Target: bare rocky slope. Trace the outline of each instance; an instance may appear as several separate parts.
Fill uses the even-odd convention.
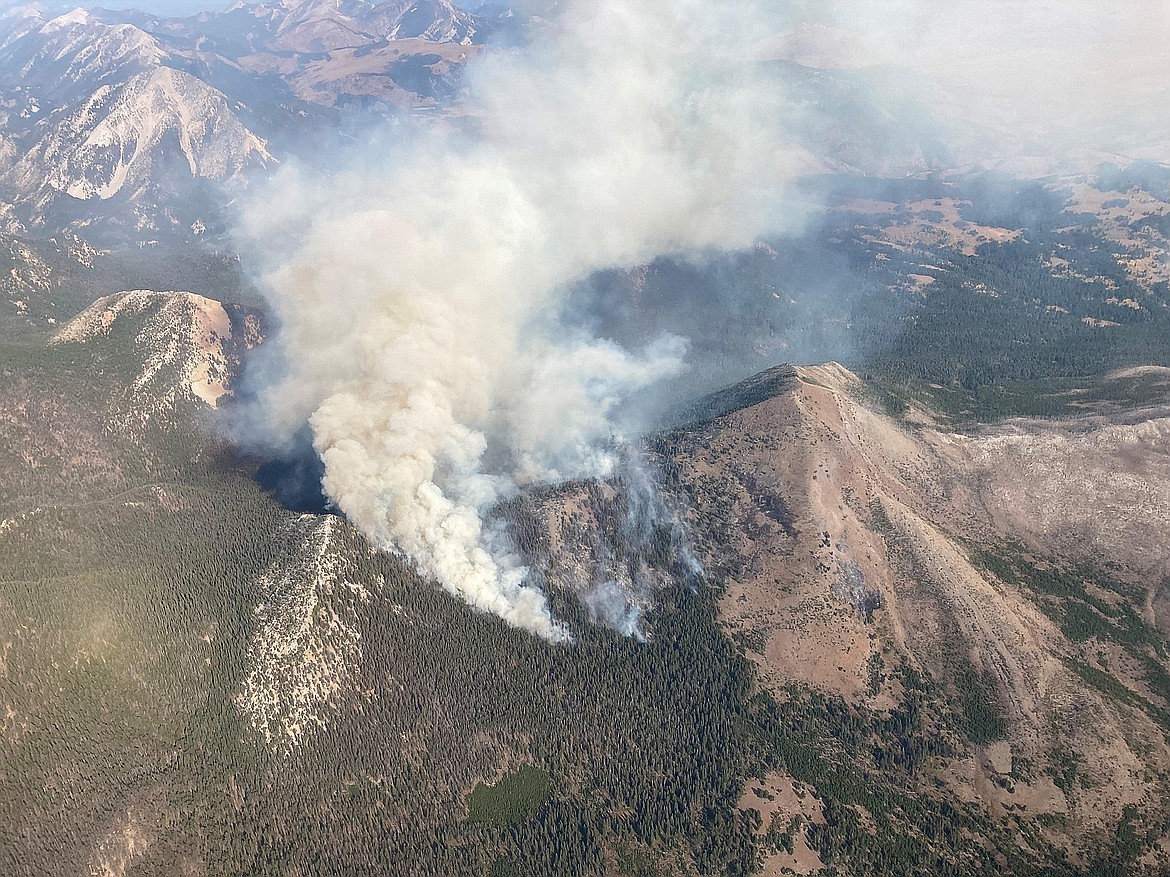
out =
[[[1014,421],[972,433],[952,431],[920,409],[899,420],[886,414],[852,373],[832,362],[824,366],[775,369],[714,397],[689,412],[701,422],[670,434],[663,442],[703,562],[725,583],[719,609],[727,628],[745,644],[761,685],[784,698],[794,685],[809,687],[871,711],[889,711],[906,695],[896,668],[904,664],[936,681],[956,710],[969,742],[932,761],[920,778],[924,791],[976,802],[997,819],[1031,822],[1041,834],[1084,862],[1135,812],[1154,825],[1166,821],[1170,750],[1167,746],[1166,640],[1153,632],[1163,617],[1170,562],[1166,529],[1170,516],[1170,409],[1164,406],[1117,417],[1068,421]],[[1164,841],[1147,851],[1147,865],[1165,868],[1170,847]],[[799,856],[781,851],[773,866],[802,867]],[[758,782],[791,789],[793,778],[773,775]]]

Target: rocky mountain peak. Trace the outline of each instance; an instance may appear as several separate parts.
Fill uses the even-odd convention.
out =
[[[87,25],[91,23],[92,19],[89,12],[81,7],[77,7],[69,12],[58,16],[48,21],[41,29],[41,33],[50,33],[67,27],[71,25]]]

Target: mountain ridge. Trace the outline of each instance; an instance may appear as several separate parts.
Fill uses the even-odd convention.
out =
[[[406,825],[389,776],[445,776],[433,799],[415,788],[412,829],[460,831],[476,783],[495,783],[523,764],[551,772],[563,786],[557,807],[584,799],[586,778],[618,756],[590,742],[558,742],[560,698],[597,697],[579,665],[628,655],[646,679],[655,662],[689,648],[709,657],[689,656],[673,673],[689,687],[685,708],[665,689],[644,701],[622,689],[614,702],[641,714],[667,704],[674,718],[653,720],[656,735],[688,721],[686,710],[714,708],[730,696],[736,720],[699,717],[735,778],[717,779],[751,839],[738,836],[774,874],[784,867],[851,867],[866,875],[882,860],[864,852],[875,838],[903,836],[947,811],[975,841],[914,840],[920,856],[1018,855],[1064,874],[1111,851],[1118,826],[1164,820],[1170,753],[1159,719],[1158,667],[1167,667],[1165,638],[1152,635],[1157,615],[1133,583],[1167,559],[1114,543],[1107,558],[1114,566],[1077,568],[1088,555],[1059,556],[1066,517],[1024,527],[987,511],[1008,505],[1013,485],[1044,503],[1043,480],[1068,478],[1069,466],[1042,471],[1040,482],[1005,467],[996,443],[1025,440],[1086,466],[1127,442],[1127,432],[1163,423],[1156,412],[1081,425],[1018,420],[981,432],[954,432],[926,406],[895,419],[843,365],[778,366],[713,397],[715,415],[647,439],[647,466],[661,475],[662,507],[646,507],[636,467],[605,484],[571,484],[521,498],[500,512],[536,565],[558,615],[572,622],[580,642],[571,648],[549,646],[476,613],[376,551],[339,517],[293,515],[215,451],[214,413],[193,386],[213,364],[228,388],[239,367],[219,326],[229,309],[202,295],[145,291],[119,293],[97,302],[34,356],[32,371],[0,369],[0,393],[26,395],[21,381],[74,375],[76,397],[49,394],[51,451],[35,406],[3,406],[0,451],[34,447],[44,461],[76,461],[103,428],[102,452],[0,494],[1,575],[11,588],[39,557],[90,556],[83,548],[94,514],[106,521],[98,533],[186,527],[216,495],[221,520],[200,525],[234,529],[233,551],[251,558],[229,596],[231,612],[161,589],[157,617],[194,611],[173,658],[189,675],[210,660],[215,699],[208,707],[234,736],[233,765],[220,775],[204,756],[184,767],[186,782],[200,789],[206,772],[213,787],[200,815],[157,822],[124,801],[67,849],[84,860],[114,848],[125,820],[152,827],[150,848],[135,848],[139,865],[167,871],[164,862],[191,845],[251,843],[252,832],[273,831],[274,795],[282,819],[320,808],[315,793],[298,805],[285,786],[290,771],[318,778],[303,788],[319,789],[351,833],[374,821],[383,843],[419,861],[438,854],[415,847],[380,815]],[[70,597],[68,578],[46,586],[55,607],[87,632],[81,668],[129,640],[124,620],[99,625]],[[466,673],[480,674],[471,660],[500,645],[484,675],[537,711],[478,711]],[[404,751],[354,772],[333,763],[340,745],[355,764],[370,756],[369,738],[392,726]],[[1121,529],[1159,514],[1118,494],[1097,498]],[[11,742],[21,750],[38,739],[38,709],[18,698]],[[708,873],[699,855],[662,838],[651,846],[688,874]],[[5,633],[21,657],[50,648],[39,627]],[[622,731],[581,703],[568,710],[592,739],[601,726]],[[154,691],[146,645],[122,653],[124,662]],[[1142,840],[1137,853],[1152,870],[1170,864],[1170,851]],[[159,724],[188,721],[168,696],[154,695]],[[1146,449],[1146,478],[1164,471],[1170,448]],[[622,772],[655,757],[633,738]],[[43,373],[36,357],[69,357],[71,370]],[[487,834],[456,848],[475,858],[493,848]],[[553,692],[528,680],[528,660],[556,682]],[[458,715],[470,741],[465,748],[441,716]],[[671,743],[671,759],[695,757],[693,743]],[[40,541],[41,521],[55,520],[52,550]],[[242,342],[245,313],[231,320],[231,342]],[[209,533],[209,558],[227,537]],[[106,547],[106,563],[129,561]]]
[[[1105,586],[1125,594],[1138,583],[1163,581],[1170,572],[1170,558],[1150,545],[1149,525],[1170,515],[1165,413],[1155,408],[1143,423],[1096,427],[1078,439],[1042,421],[1020,422],[976,436],[950,432],[925,411],[901,426],[869,401],[860,379],[837,364],[782,370],[782,384],[688,433],[671,433],[666,441],[691,504],[687,519],[707,569],[727,575],[720,613],[760,671],[760,682],[782,697],[790,685],[809,686],[878,709],[895,707],[901,689],[888,675],[875,683],[874,667],[908,661],[963,703],[957,718],[978,740],[973,752],[934,766],[949,787],[1004,815],[1022,804],[1030,814],[1059,813],[1089,862],[1094,836],[1111,832],[1129,805],[1147,807],[1161,795],[1170,765],[1154,675],[1124,671],[1113,657],[1106,664],[1145,705],[1146,712],[1119,705],[1073,670],[1096,662],[1076,632],[1020,578],[985,560],[985,554],[1062,559],[1062,564],[1111,564],[1122,583]],[[1081,471],[1115,471],[1117,443],[1144,448],[1134,476],[1144,487],[1140,504],[1121,481],[1099,481],[1112,487],[1068,503]],[[1071,751],[1088,772],[1085,787],[1076,791],[1054,785],[1055,768],[1018,776],[1001,789],[1013,757],[1038,767],[1049,762],[1054,739]],[[1159,621],[1150,602],[1156,586],[1130,595],[1129,607],[1149,632]],[[1004,442],[1051,456],[1054,466],[1018,466],[1002,448]],[[1095,717],[1082,723],[1067,721],[1073,704]],[[1109,529],[1085,532],[1080,522],[1110,520]],[[1094,761],[1102,745],[1114,753],[1107,762]],[[1151,763],[1162,778],[1147,786]],[[1155,444],[1138,437],[1151,432],[1164,438]],[[1109,622],[1102,620],[1099,635],[1108,638]],[[977,689],[963,694],[972,677]]]

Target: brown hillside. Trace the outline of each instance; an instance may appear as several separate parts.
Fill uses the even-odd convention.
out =
[[[973,696],[1002,718],[1004,732],[932,766],[931,777],[962,799],[979,801],[994,814],[1031,819],[1045,814],[1045,836],[1079,845],[1112,833],[1128,803],[1153,812],[1166,807],[1170,750],[1155,718],[1168,703],[1149,661],[1165,666],[1164,655],[1147,646],[1127,650],[1112,640],[1110,616],[1087,610],[1102,630],[1088,634],[1059,620],[1069,604],[1019,581],[1005,581],[988,570],[987,549],[1046,570],[1052,563],[1109,568],[1119,584],[1111,592],[1087,582],[1085,593],[1146,626],[1163,620],[1170,511],[1170,418],[1151,410],[1121,422],[1015,422],[972,435],[948,431],[923,411],[897,421],[868,399],[863,384],[840,364],[830,365],[776,369],[704,402],[713,418],[674,433],[667,441],[691,501],[690,522],[709,570],[726,582],[720,611],[759,669],[760,682],[780,697],[794,684],[840,695],[859,708],[883,711],[900,701],[899,682],[886,671],[904,661],[942,685],[960,705]],[[1057,784],[1061,764],[1075,763],[1079,782]],[[1111,692],[1089,683],[1107,674],[1125,688]]]

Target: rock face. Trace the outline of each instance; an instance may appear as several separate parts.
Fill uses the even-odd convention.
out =
[[[334,107],[433,107],[453,96],[462,65],[475,54],[480,20],[446,1],[369,3],[362,0],[303,0],[299,2],[239,4],[226,12],[171,19],[136,11],[82,10],[47,19],[32,9],[0,20],[0,180],[13,192],[14,204],[3,217],[9,231],[65,227],[88,228],[95,220],[112,221],[121,235],[170,233],[199,236],[215,216],[186,215],[206,192],[225,185],[234,191],[279,162],[274,137],[286,149],[338,128]]]
[[[1150,586],[1151,591],[1170,574],[1170,548],[1163,529],[1170,516],[1170,416],[1154,416],[1134,422],[1079,424],[1012,425],[965,442],[974,465],[986,480],[987,512],[1001,531],[1018,533],[1063,554],[1089,554],[1122,562]]]
[[[764,684],[782,697],[790,685],[808,686],[871,710],[891,709],[903,694],[892,668],[904,662],[948,691],[975,745],[934,765],[931,773],[953,793],[1001,815],[1013,810],[1056,817],[1075,845],[1088,847],[1097,832],[1111,833],[1128,805],[1164,819],[1170,750],[1157,720],[1168,701],[1156,690],[1166,663],[1165,641],[1153,635],[1159,586],[1170,572],[1164,528],[1170,517],[1170,421],[1160,409],[1129,416],[1129,422],[1015,422],[974,435],[951,432],[920,411],[898,422],[867,398],[862,382],[839,365],[773,370],[705,401],[690,412],[692,424],[666,437],[663,448],[691,507],[689,518],[701,559],[726,585],[720,608],[727,627],[744,642]],[[1116,644],[1140,627],[1144,645],[1127,650]],[[1082,781],[1071,785],[1060,774],[1066,761],[1076,764]],[[1120,680],[1121,693],[1100,682],[1106,672]],[[1058,563],[1074,570],[1056,584]]]
[[[362,661],[362,646],[358,615],[372,597],[349,570],[343,547],[334,546],[333,528],[340,522],[336,518],[305,515],[291,524],[289,555],[275,559],[260,581],[264,596],[255,611],[257,625],[249,649],[247,674],[237,698],[239,708],[273,751],[284,752],[297,748],[304,736],[327,727],[331,712],[356,694],[354,688]]]
[[[127,415],[146,421],[157,413],[173,410],[177,405],[195,401],[214,408],[229,391],[231,376],[237,372],[242,350],[261,342],[258,324],[254,316],[211,299],[191,293],[138,290],[115,294],[98,300],[54,335],[54,345],[99,345],[109,337],[133,337],[132,373],[123,393]]]
[[[45,21],[34,14],[2,23],[8,27],[0,49],[0,94],[13,110],[4,116],[6,140],[0,151],[0,172],[15,201],[5,220],[10,230],[85,228],[96,218],[112,218],[127,232],[157,233],[158,228],[169,226],[199,185],[240,187],[252,173],[276,164],[265,140],[238,117],[242,104],[184,68],[192,66],[178,45],[168,42],[165,27],[153,34],[129,21],[102,21],[97,14],[79,10]],[[110,202],[96,208],[79,202]]]
[[[281,51],[307,53],[332,51],[390,40],[420,38],[436,42],[471,43],[478,29],[474,17],[445,0],[392,0],[382,3],[364,2],[360,0],[301,0],[276,4],[260,4],[246,9],[275,33],[269,47]]]
[[[43,130],[10,175],[19,188],[33,192],[40,184],[77,199],[109,199],[124,191],[135,196],[166,180],[173,170],[185,177],[240,182],[246,170],[264,167],[273,160],[263,140],[249,130],[232,111],[224,95],[192,76],[165,66],[135,75],[121,84],[101,87],[82,104]]]
[[[70,13],[45,21],[36,17],[18,19],[0,52],[3,72],[0,79],[6,91],[19,89],[30,96],[19,116],[30,122],[72,101],[84,98],[96,89],[157,68],[169,55],[157,39],[138,27],[127,23],[103,23],[85,10],[77,9]]]

